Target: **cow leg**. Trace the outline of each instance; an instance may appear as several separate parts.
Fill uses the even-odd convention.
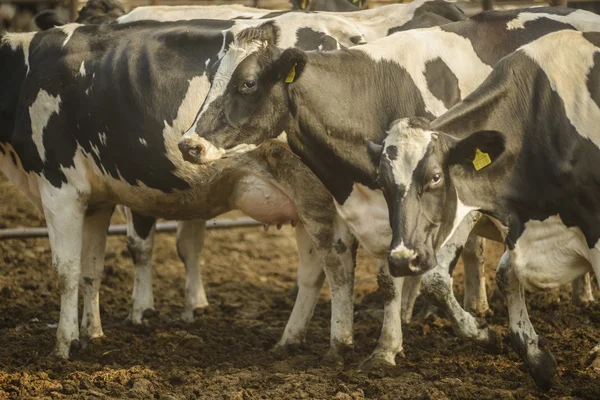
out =
[[[484,239],[472,233],[471,232],[462,252],[462,256],[464,264],[464,274],[465,272],[463,307],[467,312],[471,312],[478,316],[484,316],[491,312],[488,304],[486,288],[485,271],[485,267],[483,259],[484,243]]]
[[[506,251],[501,259],[496,274],[496,280],[498,287],[505,298],[508,309],[509,322],[513,346],[525,362],[536,384],[543,390],[549,390],[551,386],[551,381],[557,370],[557,365],[553,356],[549,351],[544,349],[546,340],[537,335],[530,321],[526,305],[524,289],[518,279],[511,261],[510,253]]]
[[[572,294],[571,298],[574,305],[586,307],[589,304],[594,301],[592,290],[590,274],[587,273],[583,276],[578,278],[572,282]]]
[[[154,239],[156,218],[142,215],[125,208],[128,223],[127,230],[127,246],[132,258],[134,265],[134,278],[132,298],[132,308],[128,319],[135,325],[143,324],[143,319],[155,315],[152,281],[152,254]]]
[[[411,322],[413,315],[415,302],[418,295],[420,291],[422,277],[421,275],[413,277],[406,277],[402,290],[401,311],[401,315],[402,323],[407,324]]]
[[[102,337],[103,333],[101,323],[99,303],[99,292],[104,266],[104,259],[106,244],[107,230],[115,207],[105,207],[97,209],[88,209],[85,216],[83,228],[82,267],[80,285],[83,295],[83,312],[80,329],[80,336],[84,346],[89,341],[93,339]]]
[[[343,358],[346,353],[354,349],[353,334],[354,303],[353,296],[357,243],[355,237],[351,234],[347,225],[337,216],[334,228],[333,245],[326,248],[326,255],[324,263],[324,269],[331,295],[331,323],[330,348],[325,357],[326,361],[343,364]]]
[[[52,263],[57,272],[61,298],[61,306],[57,334],[56,355],[62,358],[69,358],[71,349],[79,348],[78,308],[78,286],[80,282],[84,223],[86,205],[81,199],[75,188],[69,185],[64,185],[60,190],[44,182],[41,186],[40,192],[44,214],[48,228],[49,237],[52,253]]]
[[[489,329],[480,325],[474,316],[463,309],[456,299],[453,292],[451,272],[453,271],[463,247],[467,242],[472,228],[479,218],[478,214],[473,214],[464,220],[451,238],[437,254],[438,265],[432,270],[423,275],[422,291],[426,298],[435,306],[440,308],[450,320],[457,335],[462,338],[474,341],[494,351],[497,347],[497,335]]]
[[[298,223],[295,230],[298,249],[298,256],[299,260],[297,274],[298,294],[295,301],[292,312],[283,333],[282,337],[272,350],[278,352],[284,353],[289,349],[303,344],[308,326],[318,300],[321,288],[325,279],[325,275],[322,266],[322,261],[303,224]]]
[[[182,221],[178,222],[177,237],[177,248],[178,254],[185,266],[186,272],[185,295],[185,304],[182,319],[187,322],[193,322],[200,311],[208,306],[208,302],[201,273],[200,262],[200,257],[204,242],[206,221],[205,220],[197,219],[198,220]]]
[[[372,354],[362,364],[360,368],[364,371],[372,369],[383,368],[396,365],[395,359],[397,354],[401,353],[403,349],[402,342],[403,344],[401,321],[401,309],[403,284],[405,279],[404,277],[395,278],[391,276],[387,260],[379,260],[379,269],[377,278],[380,292],[381,290],[384,303],[384,315],[382,329],[376,348]]]

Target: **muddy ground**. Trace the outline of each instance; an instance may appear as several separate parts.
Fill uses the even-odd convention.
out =
[[[552,391],[544,393],[538,391],[508,341],[506,312],[499,306],[487,322],[500,326],[505,339],[500,354],[488,354],[478,346],[456,339],[446,318],[430,317],[404,327],[405,355],[397,358],[397,367],[385,374],[365,375],[357,371],[358,363],[374,348],[380,330],[381,304],[377,295],[376,264],[360,252],[356,275],[355,351],[343,369],[323,364],[322,357],[328,346],[330,307],[328,291],[324,288],[309,330],[306,348],[282,361],[269,352],[281,334],[293,304],[289,291],[293,286],[297,261],[292,228],[288,226],[280,231],[263,232],[261,227],[211,231],[207,235],[203,259],[208,296],[212,305],[207,313],[190,325],[177,319],[182,311],[184,283],[183,267],[176,254],[174,234],[158,234],[154,254],[155,302],[160,315],[145,328],[132,327],[124,322],[128,314],[132,284],[132,263],[126,249],[124,237],[109,237],[104,278],[101,293],[101,309],[105,338],[75,356],[73,361],[56,360],[52,355],[59,312],[59,298],[47,239],[0,240],[0,398],[41,398],[274,399],[432,399],[575,398],[600,399],[600,374],[589,367],[588,353],[600,339],[600,303],[581,309],[570,304],[569,288],[557,293],[529,295],[531,316],[537,330],[546,337],[558,361],[559,371]],[[4,177],[0,175],[0,227],[43,226],[43,220],[26,200]],[[493,286],[494,267],[504,248],[496,244],[487,244],[486,255],[490,294]],[[458,276],[454,285],[458,296],[463,296]]]

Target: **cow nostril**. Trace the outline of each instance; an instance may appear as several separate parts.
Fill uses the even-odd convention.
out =
[[[415,266],[419,266],[421,263],[421,259],[420,255],[415,255],[411,263],[412,264]]]
[[[181,141],[178,146],[180,150],[185,161],[192,162],[198,162],[200,157],[201,157],[205,147],[200,144],[191,143],[188,141]]]

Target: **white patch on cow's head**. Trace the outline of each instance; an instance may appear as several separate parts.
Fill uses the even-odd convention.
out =
[[[224,94],[233,74],[239,65],[243,61],[252,54],[256,52],[263,47],[263,43],[255,40],[251,41],[246,41],[241,45],[237,39],[230,45],[229,49],[222,58],[218,69],[213,79],[212,85],[202,107],[190,129],[187,130],[183,137],[193,137],[196,131],[197,125],[202,115],[213,101]]]
[[[410,119],[405,118],[396,121],[392,125],[384,142],[384,147],[382,156],[386,157],[391,167],[394,181],[396,185],[402,185],[405,189],[404,196],[406,196],[410,189],[414,170],[425,155],[428,147],[431,140],[437,137],[435,133],[418,127],[411,126]],[[388,151],[392,145],[395,147],[395,159]]]
[[[507,23],[507,29],[510,30],[524,29],[527,22],[534,21],[538,19],[543,18],[571,25],[580,31],[596,31],[600,30],[599,23],[600,25],[600,16],[594,13],[582,10],[578,10],[566,15],[559,15],[547,13],[541,13],[521,12],[512,20]]]
[[[594,56],[600,49],[584,38],[581,32],[566,30],[547,35],[526,46],[521,47],[521,51],[534,61],[544,72],[550,82],[552,88],[562,99],[567,117],[580,135],[587,138],[600,147],[600,133],[598,129],[600,122],[600,109],[595,101],[591,97],[587,84],[587,77],[594,64]],[[554,51],[560,47],[560,51]]]
[[[29,32],[27,33],[5,33],[1,40],[0,45],[6,45],[10,46],[13,51],[15,51],[20,48],[24,54],[24,61],[27,68],[28,73],[30,69],[29,58],[29,50],[30,44],[34,37],[37,32]]]
[[[101,132],[97,135],[99,135],[99,139],[102,145],[105,146],[107,145],[107,137],[106,133],[102,132]]]
[[[86,75],[85,65],[85,61],[82,61],[80,67],[79,72],[82,77],[85,77]]]
[[[145,138],[139,138],[140,143],[144,146],[147,147],[148,147],[148,144]]]
[[[29,111],[31,123],[32,137],[42,161],[45,162],[46,158],[46,153],[43,142],[43,133],[52,114],[59,113],[61,100],[60,95],[55,97],[51,95],[41,88],[36,98],[32,105],[29,107]]]
[[[75,30],[81,26],[84,26],[81,24],[76,23],[72,23],[61,26],[56,28],[62,30],[66,35],[66,37],[62,44],[63,48],[68,42],[72,36]]]

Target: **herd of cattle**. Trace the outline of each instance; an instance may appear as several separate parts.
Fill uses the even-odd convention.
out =
[[[600,194],[600,174],[593,164],[600,161],[600,33],[600,16],[586,11],[546,7],[486,12],[468,19],[454,4],[440,0],[420,0],[368,10],[337,12],[278,12],[237,6],[140,7],[126,15],[114,0],[90,0],[76,23],[64,24],[50,12],[38,17],[42,32],[2,33],[0,49],[0,167],[45,216],[61,294],[56,353],[68,359],[72,346],[103,335],[99,310],[99,291],[103,270],[107,228],[116,204],[127,207],[129,248],[135,265],[130,321],[137,325],[154,313],[150,263],[157,217],[181,220],[177,234],[177,250],[186,268],[184,321],[192,321],[208,304],[199,267],[206,220],[235,208],[268,225],[294,224],[298,247],[297,300],[277,348],[282,351],[303,341],[324,280],[328,281],[332,297],[331,336],[327,360],[343,364],[345,350],[353,347],[353,286],[357,243],[379,261],[378,281],[384,302],[384,320],[378,344],[361,369],[393,365],[402,347],[402,322],[409,321],[418,291],[448,315],[458,336],[489,347],[497,345],[498,336],[474,316],[488,310],[482,265],[483,238],[504,242],[509,246],[497,269],[497,285],[507,303],[512,341],[540,388],[549,389],[557,364],[528,319],[524,290],[548,289],[573,282],[574,301],[592,301],[589,271],[600,277],[600,206],[595,206],[594,193]],[[358,10],[362,1],[342,0],[321,2],[293,1],[301,9]],[[453,294],[451,274],[461,252],[465,263],[465,297],[462,307]],[[78,327],[78,290],[83,292],[83,316]]]

